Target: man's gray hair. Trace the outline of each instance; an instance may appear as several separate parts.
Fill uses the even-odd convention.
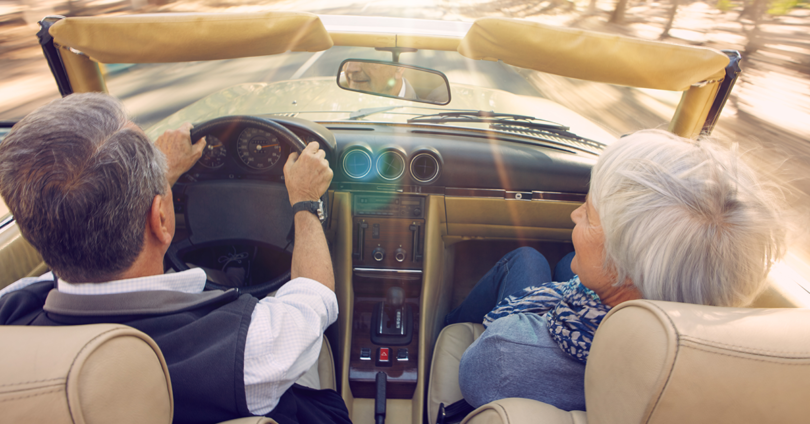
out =
[[[740,306],[748,304],[762,289],[771,265],[783,255],[785,231],[778,208],[774,207],[772,192],[764,188],[750,168],[739,159],[736,148],[727,149],[713,143],[687,140],[661,130],[647,130],[625,137],[606,148],[592,172],[589,200],[599,215],[605,238],[605,266],[617,273],[617,285],[629,278],[646,299],[724,306]]]
[[[54,101],[34,111],[15,125],[0,146],[0,193],[7,203],[25,238],[37,248],[45,261],[60,278],[70,282],[98,282],[110,280],[129,268],[143,249],[147,217],[155,194],[167,195],[166,160],[164,155],[141,131],[127,127],[128,119],[120,102],[111,96],[97,93],[71,95]]]

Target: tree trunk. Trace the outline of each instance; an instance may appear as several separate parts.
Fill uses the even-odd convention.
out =
[[[667,22],[662,33],[659,38],[662,40],[670,36],[669,33],[672,27],[675,18],[677,14],[677,10],[680,2],[679,0],[671,0],[671,7],[668,13]]]
[[[627,0],[618,0],[616,7],[610,17],[609,22],[611,23],[620,25],[624,23],[625,12],[627,4]]]
[[[586,13],[587,15],[591,15],[596,13],[596,8],[597,0],[590,0]]]
[[[743,27],[747,37],[748,41],[744,49],[745,55],[748,56],[759,50],[762,46],[762,39],[760,25],[768,6],[768,0],[754,0],[749,10],[748,16],[753,22],[753,28],[749,30],[745,30],[745,26]]]

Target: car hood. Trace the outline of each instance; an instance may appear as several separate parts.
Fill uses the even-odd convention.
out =
[[[334,76],[265,83],[249,83],[237,85],[214,93],[184,108],[159,122],[146,131],[153,140],[166,130],[178,128],[184,122],[199,123],[222,116],[241,115],[270,115],[295,116],[313,121],[330,121],[349,120],[352,112],[363,109],[397,107],[387,111],[371,114],[360,119],[367,121],[403,123],[417,114],[432,114],[455,109],[482,110],[533,116],[568,126],[579,136],[609,144],[615,138],[595,124],[576,113],[554,102],[540,98],[513,94],[505,91],[451,83],[452,100],[448,105],[441,107],[347,91],[337,87]],[[464,123],[465,127],[476,126]]]

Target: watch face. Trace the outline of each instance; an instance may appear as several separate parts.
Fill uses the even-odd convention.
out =
[[[320,200],[317,202],[317,207],[314,212],[316,213],[321,223],[323,223],[326,219],[326,215],[323,206],[323,202]],[[314,206],[316,203],[314,202],[313,203]]]

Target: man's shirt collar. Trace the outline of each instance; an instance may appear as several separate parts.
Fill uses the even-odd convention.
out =
[[[96,295],[113,294],[143,291],[167,290],[188,293],[199,293],[203,291],[206,280],[206,273],[199,267],[185,271],[174,273],[120,280],[103,283],[69,283],[60,279],[58,281],[58,289],[61,293],[80,295]]]

